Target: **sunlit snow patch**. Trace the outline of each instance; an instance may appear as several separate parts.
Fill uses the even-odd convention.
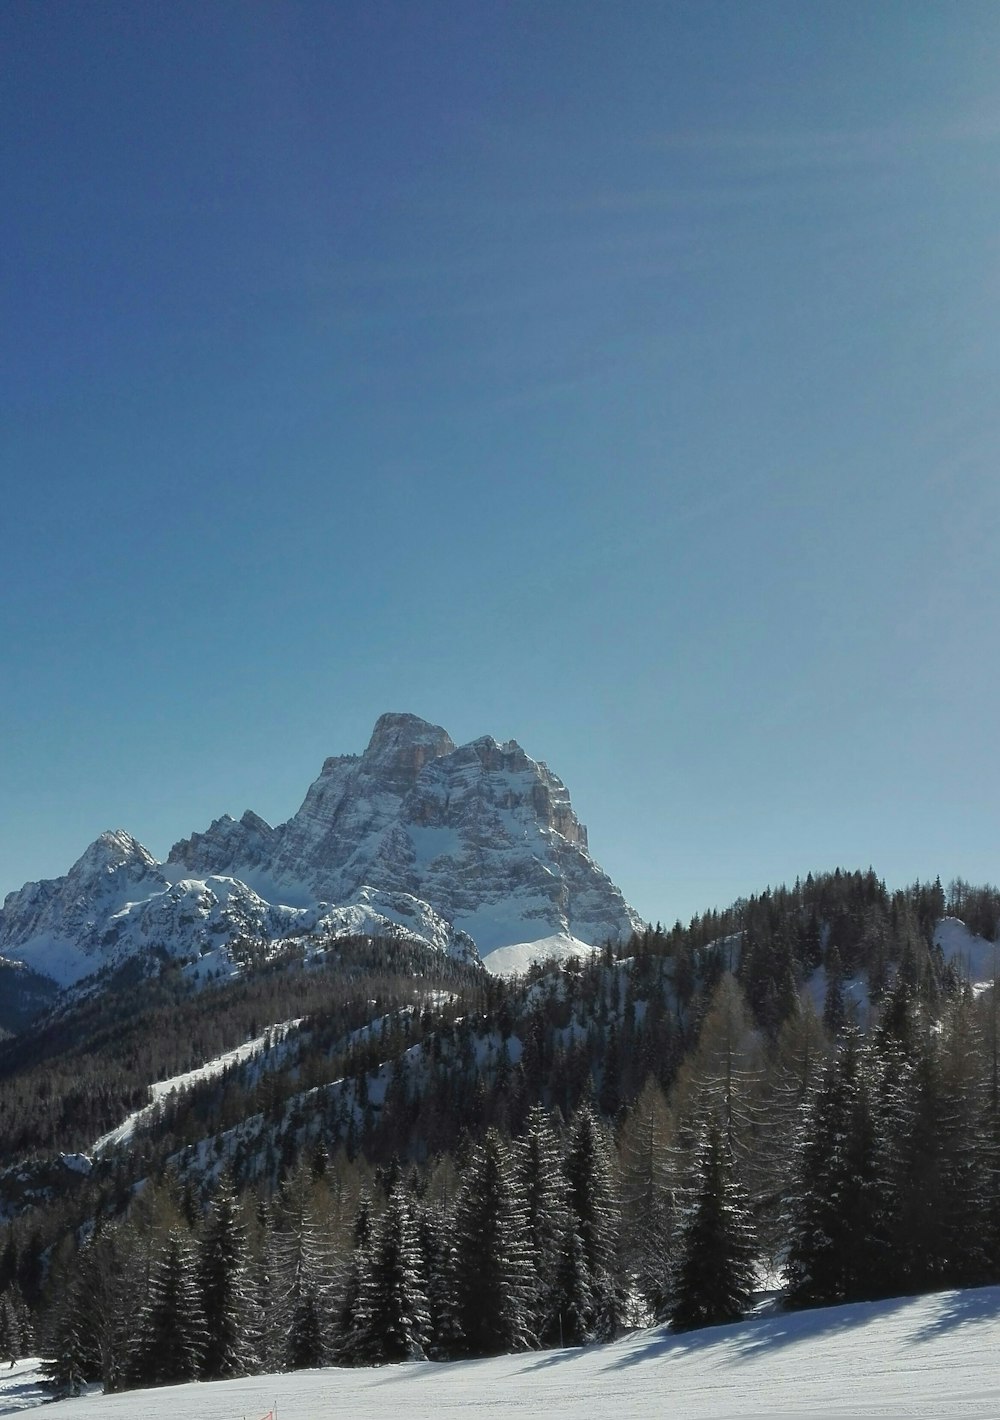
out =
[[[509,975],[524,972],[532,963],[549,959],[563,960],[576,955],[587,956],[595,950],[593,946],[566,933],[558,933],[530,942],[526,942],[500,947],[482,957],[483,965],[494,975]]]

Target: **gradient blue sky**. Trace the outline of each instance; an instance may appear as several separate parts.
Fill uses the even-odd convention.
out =
[[[0,892],[64,871],[104,827],[126,827],[157,854],[224,811],[288,818],[327,754],[361,750],[382,710],[410,710],[446,726],[455,739],[513,737],[566,780],[596,856],[643,915],[669,921],[816,869],[872,866],[892,884],[931,876],[999,879],[1000,4],[912,0],[403,3],[116,3],[6,0],[0,9],[2,593],[0,597]]]

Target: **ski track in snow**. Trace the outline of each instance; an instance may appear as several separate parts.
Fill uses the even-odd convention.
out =
[[[259,1420],[276,1406],[276,1420],[385,1420],[386,1415],[405,1415],[408,1420],[439,1420],[443,1417],[520,1415],[558,1420],[590,1420],[598,1413],[638,1420],[743,1420],[747,1417],[991,1417],[1000,1416],[1000,1287],[754,1318],[735,1325],[675,1336],[659,1328],[632,1334],[613,1344],[450,1364],[416,1363],[370,1369],[333,1368],[106,1396],[95,1393],[59,1404],[58,1420]],[[0,1371],[0,1414],[25,1410],[45,1397],[37,1388],[37,1363],[21,1362],[13,1372]]]
[[[179,1094],[202,1082],[224,1073],[228,1068],[240,1064],[277,1046],[284,1041],[288,1034],[302,1024],[304,1016],[288,1021],[270,1026],[260,1035],[209,1061],[198,1067],[165,1080],[154,1082],[149,1086],[150,1102],[131,1114],[120,1124],[97,1140],[91,1147],[90,1154],[94,1155],[109,1147],[129,1142],[138,1126],[152,1117],[159,1103],[175,1092]]]

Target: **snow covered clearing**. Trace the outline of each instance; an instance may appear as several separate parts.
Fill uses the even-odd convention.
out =
[[[405,1415],[408,1420],[439,1420],[443,1417],[523,1415],[585,1420],[602,1413],[644,1420],[673,1415],[688,1420],[735,1420],[763,1416],[996,1417],[1000,1412],[1000,1287],[755,1318],[739,1324],[674,1337],[659,1329],[636,1333],[614,1344],[450,1364],[417,1363],[362,1370],[327,1369],[104,1396],[95,1394],[59,1404],[59,1420],[177,1420],[257,1420],[277,1406],[276,1420],[384,1420],[387,1414]],[[0,1414],[25,1409],[39,1401],[33,1364],[21,1362],[13,1372],[0,1371]]]
[[[996,979],[1000,965],[1000,945],[976,935],[959,919],[954,917],[944,917],[938,924],[934,934],[935,945],[940,946],[946,960],[955,960],[964,978],[981,987],[991,984]]]

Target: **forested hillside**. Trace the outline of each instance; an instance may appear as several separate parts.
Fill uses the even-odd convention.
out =
[[[680,1329],[740,1317],[761,1287],[784,1287],[789,1305],[809,1305],[1000,1281],[1000,1047],[995,990],[969,982],[955,939],[989,954],[1000,910],[997,891],[936,883],[889,893],[873,873],[836,871],[753,897],[668,930],[653,928],[620,945],[507,980],[405,944],[359,939],[300,954],[196,993],[168,968],[157,982],[92,995],[8,1046],[0,1062],[0,1124],[8,1166],[0,1181],[8,1231],[0,1260],[0,1329],[9,1349],[25,1349],[32,1328],[65,1390],[97,1377],[109,1388],[337,1361],[350,1365],[413,1355],[465,1356],[614,1335],[623,1327],[662,1318]],[[93,1144],[146,1102],[146,1089],[261,1034],[260,1050],[146,1110],[117,1143]]]

